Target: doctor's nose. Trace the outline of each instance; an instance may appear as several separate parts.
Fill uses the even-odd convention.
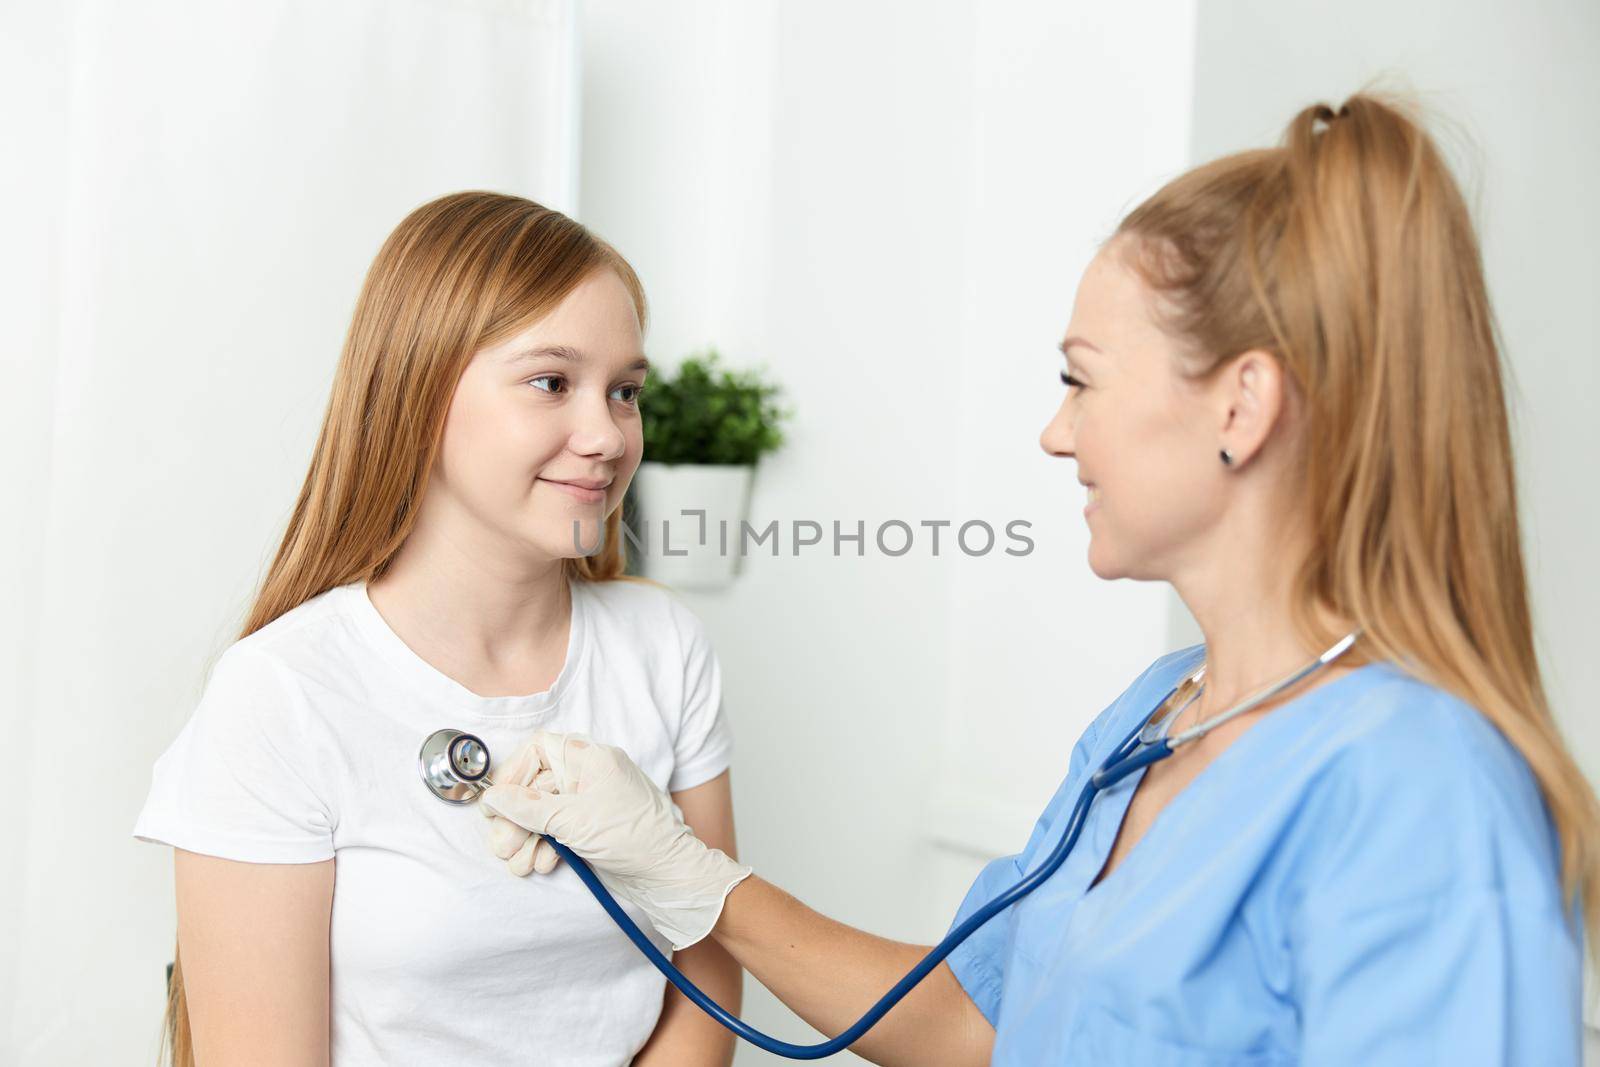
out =
[[[1046,425],[1042,431],[1039,439],[1041,447],[1047,454],[1058,457],[1071,458],[1075,456],[1075,449],[1073,420],[1067,409],[1067,405],[1063,403],[1054,416]]]

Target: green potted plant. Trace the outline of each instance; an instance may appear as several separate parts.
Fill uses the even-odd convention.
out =
[[[793,414],[778,403],[782,390],[759,371],[725,369],[714,349],[686,358],[672,375],[653,373],[641,402],[645,454],[630,491],[635,500],[629,523],[637,538],[642,574],[673,586],[701,588],[725,587],[738,572],[741,523],[747,518],[754,471],[761,457],[778,449],[784,441],[782,423]]]

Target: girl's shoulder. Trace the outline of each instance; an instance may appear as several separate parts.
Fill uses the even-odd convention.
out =
[[[599,630],[614,638],[621,637],[643,645],[669,643],[678,648],[700,647],[709,644],[704,625],[695,613],[670,588],[651,581],[628,577],[603,581],[574,583],[574,594],[582,597]]]
[[[366,595],[358,582],[347,585],[336,586],[312,597],[283,613],[255,631],[237,640],[231,648],[251,649],[264,652],[300,643],[315,643],[322,636],[317,632],[340,619],[353,616],[355,607],[353,597]]]
[[[257,671],[271,669],[316,681],[337,690],[341,678],[348,678],[352,656],[361,656],[365,644],[362,633],[374,624],[363,617],[362,607],[377,618],[361,584],[355,583],[329,589],[312,597],[229,645],[218,660],[218,666],[255,664]]]

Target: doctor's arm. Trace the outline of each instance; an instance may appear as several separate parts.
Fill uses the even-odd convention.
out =
[[[669,983],[666,988],[662,1014],[648,1042],[632,1061],[633,1067],[668,1067],[698,1065],[726,1067],[733,1061],[735,1036],[705,1014]],[[735,858],[736,848],[730,774],[726,772],[702,784],[670,795],[683,814],[683,820],[699,839]],[[672,955],[673,962],[693,983],[734,1014],[739,1014],[742,1000],[742,971],[737,961],[709,937]]]
[[[258,1067],[325,1065],[329,1062],[329,935],[335,861],[272,864],[240,862],[174,849],[179,958],[197,1067],[222,1064]]]
[[[876,937],[822,915],[771,883],[752,874],[730,892],[711,936],[782,1001],[819,1031],[832,1036],[850,1026],[926,954],[929,948]],[[989,1063],[996,1032],[944,962],[851,1047],[851,1051],[883,1067],[980,1067]]]
[[[749,871],[680,822],[657,786],[621,750],[578,735],[539,732],[525,749],[544,766],[555,751],[576,788],[565,794],[507,781],[489,788],[480,802],[491,815],[527,832],[552,835],[609,877],[611,888],[645,910],[658,930],[692,950],[710,940],[729,954],[807,1022],[831,1037],[852,1024],[924,956],[927,948],[879,938],[824,917]],[[989,1062],[994,1036],[992,1027],[946,965],[942,964],[851,1047],[854,1052],[887,1067],[978,1067]],[[523,839],[504,833],[496,853],[516,865],[516,857],[530,854]]]

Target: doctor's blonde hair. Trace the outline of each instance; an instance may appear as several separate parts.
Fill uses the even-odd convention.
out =
[[[1324,648],[1341,636],[1317,625],[1317,605],[1365,629],[1351,660],[1385,659],[1476,706],[1522,754],[1537,779],[1560,838],[1563,895],[1580,906],[1591,952],[1600,934],[1600,804],[1558,732],[1540,676],[1525,575],[1500,350],[1473,222],[1445,159],[1407,103],[1363,92],[1335,110],[1321,103],[1296,114],[1277,147],[1231,155],[1193,169],[1168,184],[1124,218],[1112,239],[1156,294],[1169,331],[1185,345],[1183,372],[1200,377],[1246,351],[1266,351],[1277,358],[1305,403],[1299,505],[1313,537],[1296,579],[1296,628],[1311,647]]]
[[[476,350],[504,341],[552,311],[579,283],[596,271],[612,270],[631,294],[642,329],[648,316],[644,292],[635,271],[612,247],[560,212],[516,196],[474,190],[445,196],[414,209],[384,242],[366,276],[334,376],[331,395],[308,471],[287,527],[239,636],[247,636],[304,602],[334,587],[383,575],[414,526],[457,381]],[[606,517],[602,547],[593,555],[564,561],[566,577],[576,581],[626,580],[620,506]],[[193,1067],[194,1057],[179,954],[175,948],[162,1045],[174,1067]]]

